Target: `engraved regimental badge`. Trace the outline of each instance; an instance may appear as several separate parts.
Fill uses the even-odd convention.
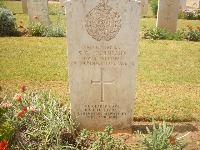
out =
[[[174,0],[165,0],[165,2],[167,6],[171,6],[174,5]]]
[[[86,24],[85,26],[88,33],[92,38],[98,41],[104,40],[108,41],[114,38],[118,33],[121,27],[121,18],[118,13],[114,11],[114,9],[109,6],[108,6],[106,2],[101,2],[101,3],[89,12],[85,18]]]

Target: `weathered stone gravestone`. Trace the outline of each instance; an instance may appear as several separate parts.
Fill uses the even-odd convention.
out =
[[[180,9],[182,10],[186,9],[186,1],[188,0],[180,0]]]
[[[171,32],[176,32],[177,23],[178,19],[178,15],[180,6],[180,0],[159,0],[158,3],[158,7],[157,20],[156,27],[158,28],[165,29]]]
[[[200,9],[200,0],[187,0],[187,6]]]
[[[143,16],[147,15],[148,7],[148,0],[141,0],[141,16]]]
[[[27,0],[22,0],[22,7],[23,13],[26,13],[27,15],[28,11],[27,4]]]
[[[137,57],[140,23],[140,2],[132,0],[68,0],[66,3],[67,29],[68,57],[69,80],[72,117],[77,118],[81,128],[100,130],[104,129],[108,125],[112,125],[114,132],[130,132],[131,130],[133,112],[134,100]]]
[[[49,23],[48,8],[48,1],[46,0],[28,0],[27,7],[28,5],[28,9],[29,21],[30,23],[35,22],[41,22],[45,24],[48,24]]]

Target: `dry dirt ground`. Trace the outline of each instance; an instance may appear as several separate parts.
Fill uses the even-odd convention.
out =
[[[183,150],[200,150],[200,122],[187,122],[169,123],[168,121],[167,125],[174,126],[174,130],[173,134],[176,138],[186,135],[183,139]],[[140,144],[139,138],[140,137],[135,134],[131,134],[119,133],[118,134],[114,134],[114,137],[118,137],[118,138],[122,139],[128,144],[134,146],[136,146]],[[150,127],[148,128],[152,129],[152,123],[150,122],[134,122],[133,126],[132,127],[133,133],[138,130],[142,131],[142,133],[145,133],[146,131],[146,127]],[[156,122],[156,124],[160,124],[163,122]],[[188,133],[190,134],[187,134]]]

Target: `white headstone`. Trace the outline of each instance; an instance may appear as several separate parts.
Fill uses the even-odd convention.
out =
[[[69,75],[70,97],[72,116],[73,118],[77,118],[81,128],[97,130],[102,130],[108,125],[112,125],[114,129],[114,132],[130,132],[132,123],[134,100],[137,59],[140,24],[140,2],[132,0],[72,0],[66,2],[67,28],[68,62]]]
[[[178,15],[180,6],[180,0],[159,0],[158,2],[158,6],[157,21],[156,26],[157,28],[166,29],[168,31],[172,32],[176,32],[177,23],[178,19]]]
[[[22,7],[23,13],[26,13],[27,15],[28,11],[27,4],[27,0],[22,0]]]
[[[186,0],[180,0],[180,10],[182,10],[186,9]]]
[[[141,2],[141,16],[143,16],[147,15],[148,7],[148,0],[140,0]]]
[[[200,9],[200,0],[187,0],[187,6],[194,8],[196,8]]]
[[[46,24],[49,23],[48,8],[48,0],[28,0],[27,6],[28,6],[29,21],[30,23],[35,22],[41,22]]]

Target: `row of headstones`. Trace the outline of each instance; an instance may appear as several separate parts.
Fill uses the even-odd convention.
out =
[[[182,8],[186,7],[186,0],[181,0],[181,2],[177,0],[175,1],[171,0],[168,0],[164,1],[159,1],[159,3],[157,19],[156,27],[169,30],[170,31],[175,32],[176,30],[178,15],[180,4],[181,3]],[[38,21],[42,22],[47,23],[49,22],[48,11],[48,1],[46,0],[32,0],[26,1],[28,0],[22,0],[22,4],[23,10],[24,12],[28,12],[29,16],[29,21],[32,22]],[[142,0],[141,3],[141,14],[144,15],[147,13],[148,5],[148,0]],[[60,7],[63,8],[64,6],[64,0],[60,1]]]
[[[174,0],[170,0],[162,1],[159,0],[159,6],[158,10],[156,27],[160,28],[164,28],[167,30],[174,32],[176,31],[176,27],[178,16],[179,8],[184,9],[186,8],[186,0],[182,0],[174,2]],[[48,8],[48,0],[22,0],[22,4],[23,12],[29,14],[29,22],[33,22],[38,21],[46,23],[46,24],[49,23]],[[141,2],[141,16],[143,16],[147,15],[148,5],[148,0],[140,0]],[[64,9],[65,1],[66,0],[60,0],[60,6],[59,4],[60,9]],[[197,3],[197,1],[198,1],[200,5],[200,1],[198,0],[194,0],[190,0],[190,3],[194,4],[194,1],[196,5]]]

